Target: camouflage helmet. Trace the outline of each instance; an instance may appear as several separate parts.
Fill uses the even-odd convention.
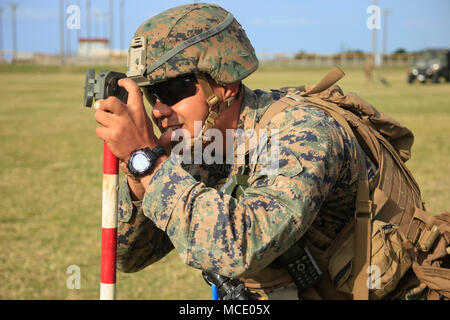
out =
[[[149,19],[138,28],[131,42],[128,63],[128,76],[141,86],[147,86],[189,73],[207,73],[218,83],[224,85],[236,83],[245,78],[257,69],[258,62],[254,49],[241,26],[229,12],[217,5],[200,3],[177,6],[165,11]]]

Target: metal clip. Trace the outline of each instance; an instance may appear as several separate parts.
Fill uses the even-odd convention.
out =
[[[431,248],[435,242],[440,233],[437,226],[433,226],[431,230],[432,231],[425,231],[423,235],[419,241],[419,246],[420,250],[424,252],[428,252]]]

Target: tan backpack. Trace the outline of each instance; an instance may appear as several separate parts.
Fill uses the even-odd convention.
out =
[[[262,117],[255,129],[264,128],[275,115],[284,110],[298,105],[313,106],[326,112],[342,125],[357,142],[360,160],[364,155],[363,150],[379,168],[376,186],[370,190],[364,162],[360,161],[360,172],[356,204],[355,221],[345,227],[319,260],[326,261],[329,280],[336,291],[346,294],[355,299],[380,299],[389,296],[394,297],[394,292],[405,274],[412,268],[419,284],[406,293],[405,299],[413,298],[426,293],[429,299],[450,298],[449,244],[450,240],[450,212],[432,216],[426,211],[421,198],[419,186],[404,163],[410,158],[414,137],[411,131],[371,105],[354,93],[345,94],[334,83],[343,77],[344,73],[335,67],[315,86],[288,87],[280,89],[287,94],[271,105]]]

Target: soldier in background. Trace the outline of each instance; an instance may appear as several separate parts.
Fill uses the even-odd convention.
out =
[[[366,79],[367,82],[372,82],[373,76],[373,66],[374,64],[372,56],[371,55],[367,57],[364,64],[364,72]]]

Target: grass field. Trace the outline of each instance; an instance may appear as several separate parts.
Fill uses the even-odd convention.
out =
[[[51,68],[24,66],[0,66],[0,86],[2,101],[0,112],[0,251],[0,299],[97,299],[99,295],[100,263],[102,156],[102,142],[95,135],[95,123],[92,110],[82,107],[84,68]],[[450,84],[407,85],[405,69],[383,70],[379,72],[391,83],[388,88],[378,82],[367,84],[361,69],[344,69],[348,75],[339,83],[345,92],[354,91],[377,107],[400,121],[415,133],[415,141],[409,166],[420,185],[428,210],[435,213],[450,209]],[[167,258],[135,274],[117,274],[117,299],[210,299],[210,290],[201,277],[200,272],[184,265],[176,253],[172,252]],[[326,69],[279,68],[262,68],[244,82],[250,87],[266,89],[291,85],[314,84],[326,73]],[[81,289],[72,291],[66,287],[67,268],[71,265],[78,265],[81,271]]]

